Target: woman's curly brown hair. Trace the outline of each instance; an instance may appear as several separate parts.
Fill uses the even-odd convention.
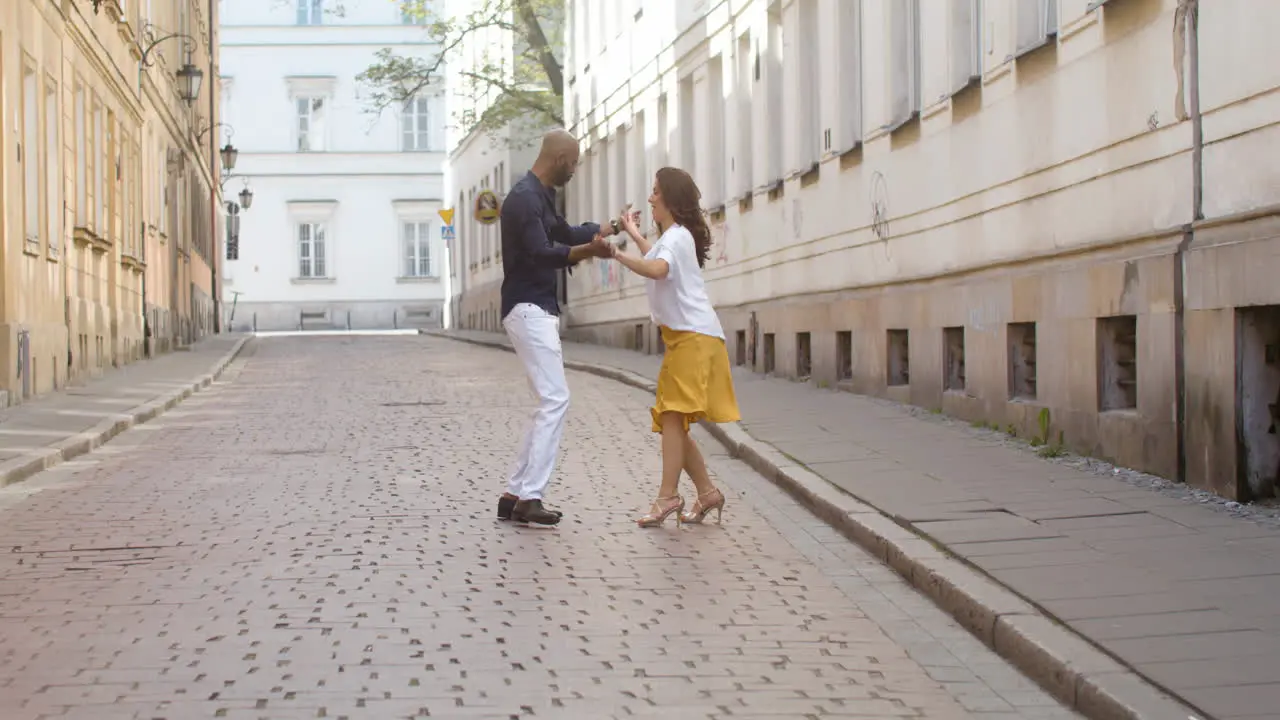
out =
[[[705,212],[700,205],[701,193],[692,177],[686,171],[673,167],[663,167],[656,173],[656,181],[662,200],[675,221],[690,232],[694,240],[699,268],[703,268],[710,255],[711,235],[705,216]]]

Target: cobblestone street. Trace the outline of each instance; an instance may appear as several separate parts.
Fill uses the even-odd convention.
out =
[[[154,718],[586,718],[1076,718],[874,559],[833,531],[703,436],[702,445],[729,500],[723,524],[641,531],[632,520],[652,498],[659,469],[658,438],[648,431],[648,395],[604,378],[571,372],[573,397],[559,471],[547,500],[567,516],[554,530],[499,523],[493,508],[533,403],[515,356],[446,340],[414,336],[278,338],[253,340],[213,387],[100,448],[0,492],[0,717],[4,720]]]

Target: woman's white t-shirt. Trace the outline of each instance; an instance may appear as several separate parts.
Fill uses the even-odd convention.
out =
[[[661,235],[645,256],[648,260],[663,259],[669,264],[669,272],[665,278],[658,280],[648,280],[646,289],[654,322],[673,330],[694,332],[724,339],[724,334],[720,322],[707,294],[697,256],[694,238],[688,230],[679,224],[674,224]]]

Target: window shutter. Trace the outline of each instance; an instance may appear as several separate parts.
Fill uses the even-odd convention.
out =
[[[981,77],[981,25],[980,0],[951,0],[951,60],[950,89],[952,94],[960,92]]]
[[[842,0],[838,5],[838,44],[839,69],[837,77],[839,102],[838,123],[834,132],[835,137],[831,153],[842,154],[859,146],[863,137],[862,116],[862,0]]]
[[[1018,0],[1016,25],[1017,37],[1015,57],[1020,57],[1043,46],[1057,35],[1057,7],[1056,0]]]
[[[894,131],[914,118],[919,109],[918,0],[893,0],[890,9],[890,111],[888,129]]]

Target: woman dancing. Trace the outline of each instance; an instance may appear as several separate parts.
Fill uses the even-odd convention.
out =
[[[722,424],[740,419],[722,327],[706,292],[701,270],[709,256],[711,237],[700,202],[701,194],[688,172],[667,166],[658,171],[649,201],[661,235],[652,245],[637,228],[638,215],[628,207],[622,212],[621,225],[644,257],[634,257],[615,247],[614,257],[628,269],[647,279],[647,293],[653,321],[659,325],[665,348],[652,415],[652,430],[662,434],[662,477],[658,495],[648,513],[636,520],[641,527],[659,527],[674,513],[677,523],[700,523],[714,510],[719,523],[726,498],[711,482],[702,454],[690,433],[690,424],[703,419]],[[687,471],[695,486],[697,497],[687,514],[678,487],[681,470]]]

